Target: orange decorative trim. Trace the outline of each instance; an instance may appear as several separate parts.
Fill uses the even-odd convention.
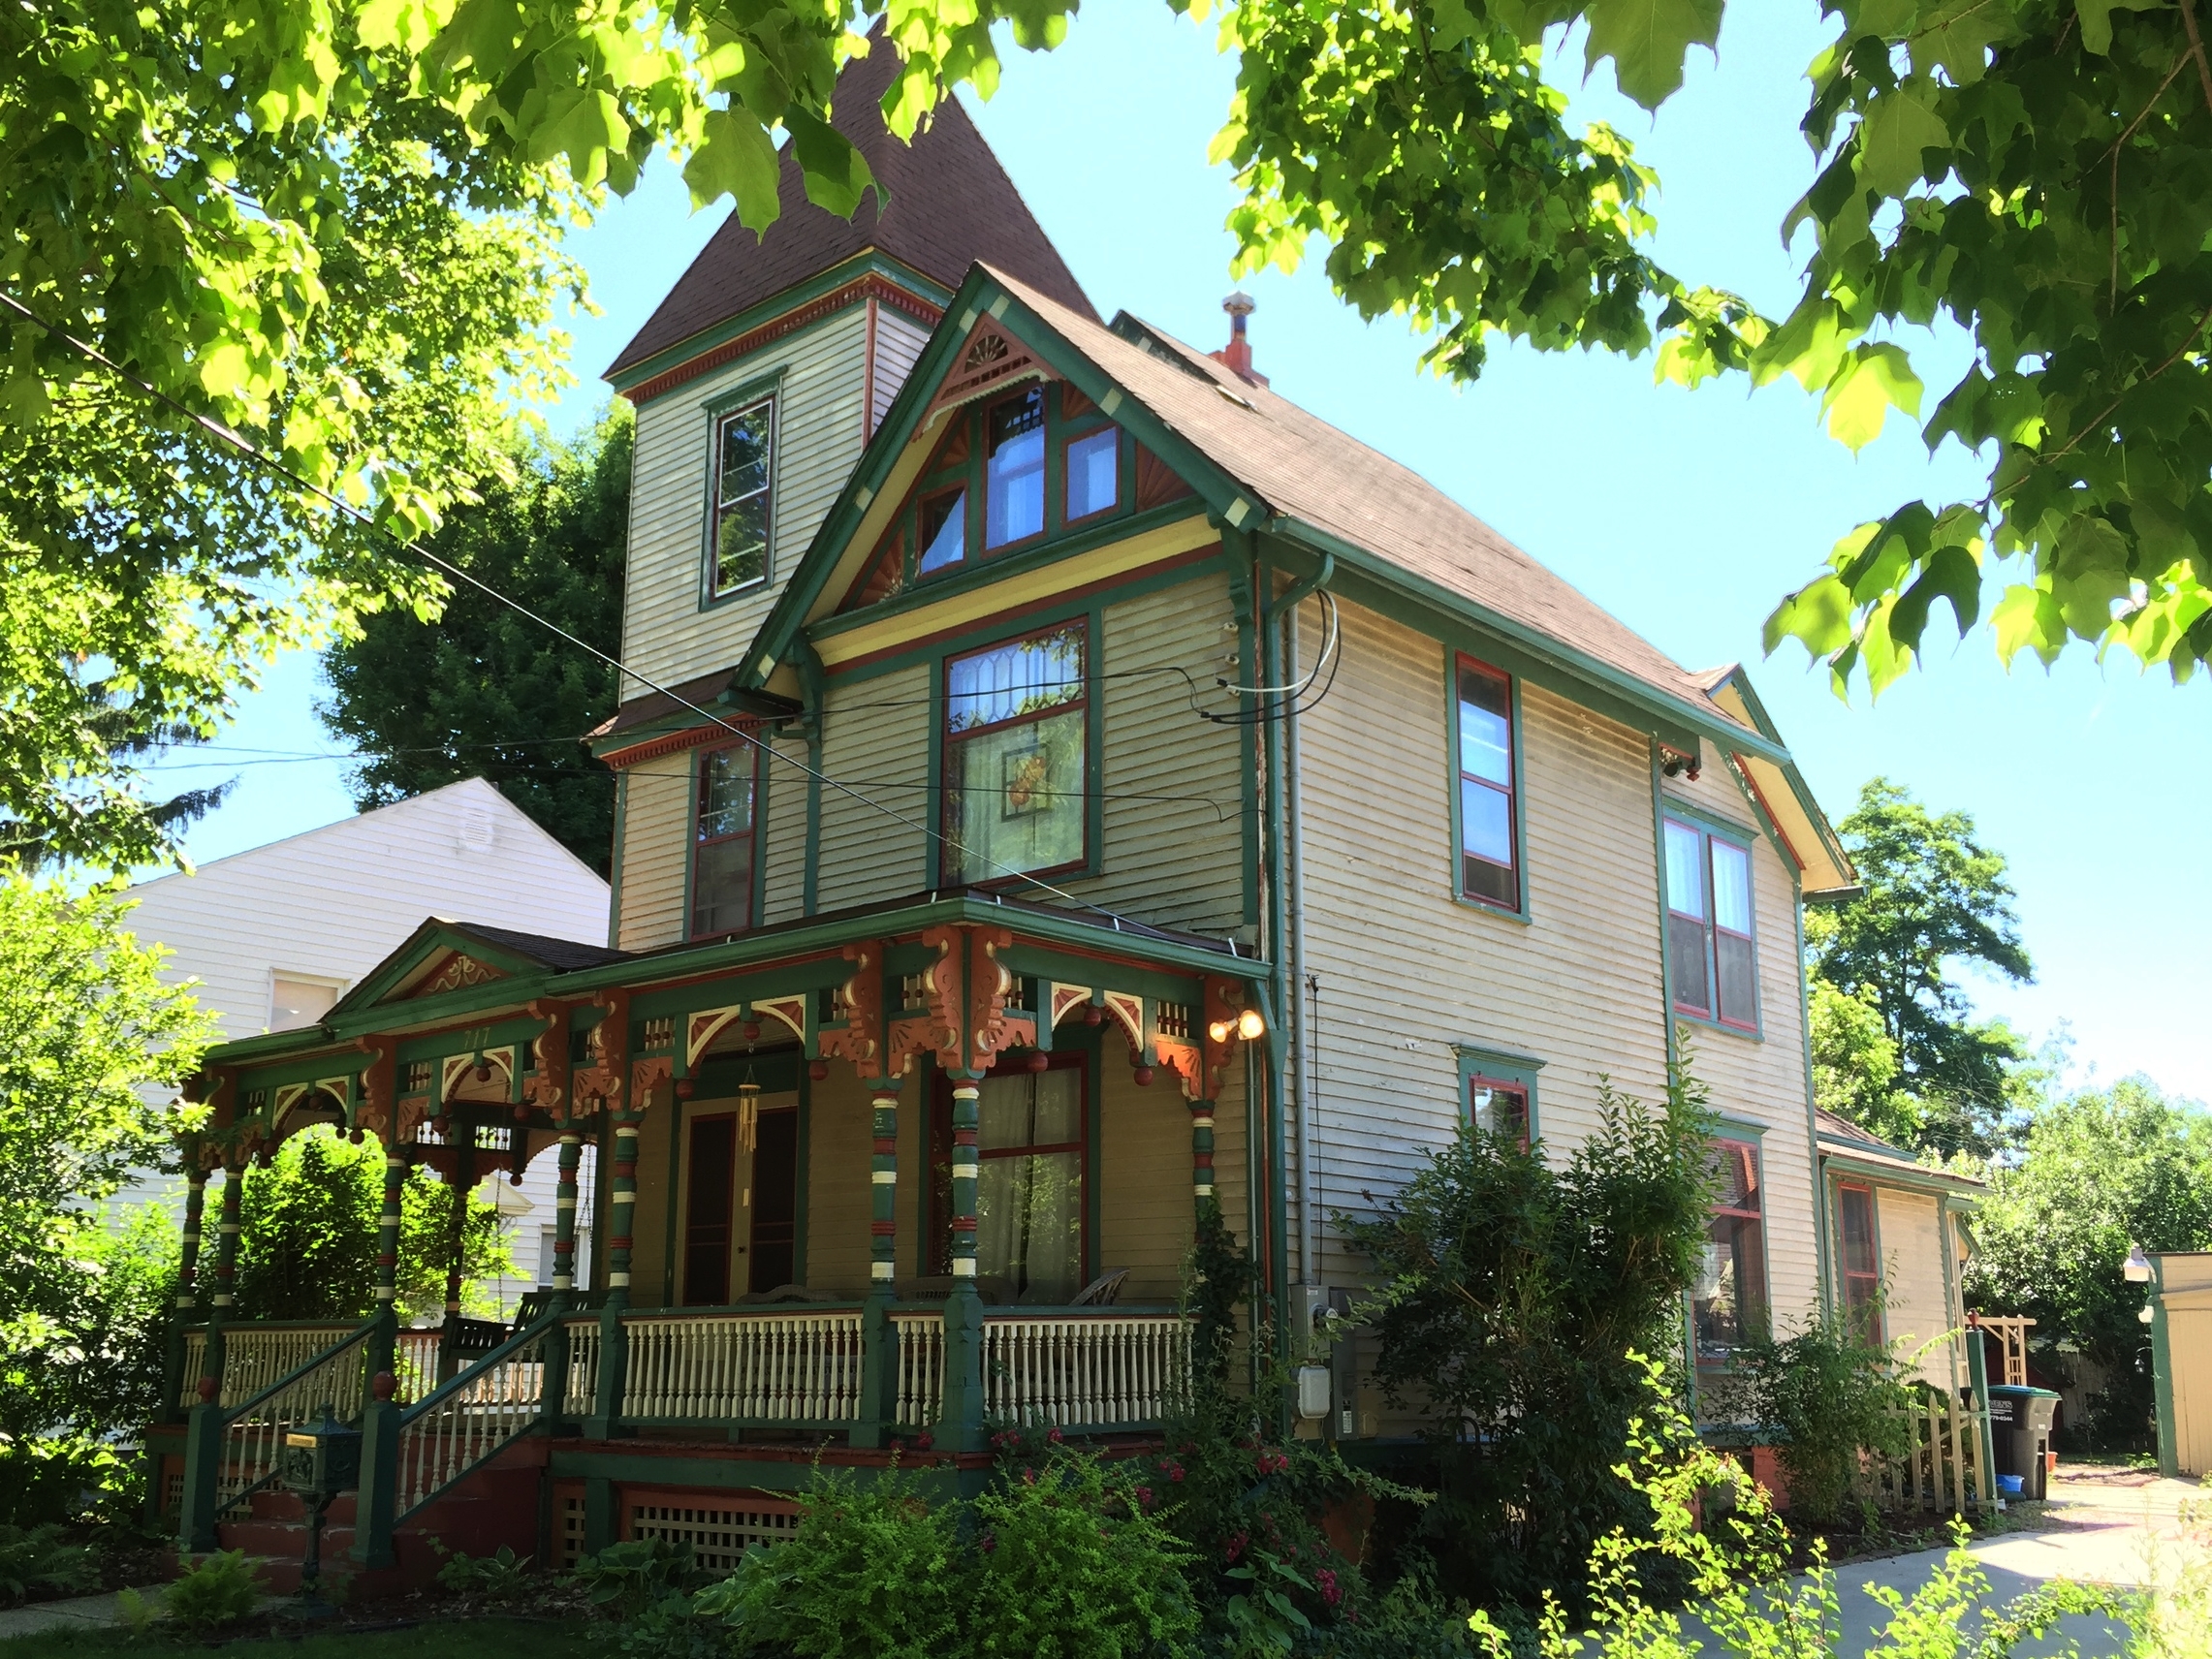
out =
[[[1026,344],[995,319],[986,318],[976,325],[954,371],[941,381],[925,416],[925,423],[945,409],[964,403],[1030,376],[1055,380],[1059,378]]]
[[[853,1064],[864,1082],[882,1076],[884,1045],[881,965],[884,948],[880,940],[846,944],[841,955],[855,965],[843,987],[846,1021],[844,1027],[825,1027],[818,1033],[817,1051],[821,1058],[844,1058]]]
[[[636,407],[848,306],[872,298],[904,312],[932,329],[942,317],[942,311],[879,275],[872,273],[787,313],[763,326],[677,365],[620,393]]]
[[[372,1057],[362,1072],[362,1097],[355,1115],[355,1127],[381,1131],[391,1118],[396,1077],[396,1038],[373,1036],[357,1040],[355,1047]]]
[[[1204,1068],[1203,1096],[1209,1100],[1217,1098],[1223,1085],[1223,1071],[1234,1051],[1236,1038],[1233,1030],[1244,1006],[1235,981],[1217,976],[1208,976],[1205,980],[1199,1030],[1194,1035],[1203,1043]],[[1227,1039],[1217,1043],[1212,1034],[1213,1025],[1224,1021],[1228,1023],[1232,1032]]]
[[[525,1006],[527,1015],[547,1021],[547,1029],[532,1040],[531,1049],[535,1062],[534,1075],[526,1086],[525,1098],[535,1102],[539,1108],[564,1120],[570,1114],[567,1111],[571,1077],[571,1041],[570,1011],[574,1004],[553,999],[534,999]]]
[[[1201,1053],[1195,1043],[1163,1036],[1153,1039],[1153,1051],[1158,1064],[1176,1072],[1181,1080],[1185,1098],[1194,1101],[1202,1098]]]
[[[641,1111],[649,1106],[653,1092],[658,1088],[673,1082],[673,1056],[665,1054],[642,1057],[634,1061],[631,1068],[631,1097],[634,1111]]]
[[[759,743],[758,734],[764,723],[759,717],[745,716],[733,719],[726,723],[692,727],[621,749],[601,757],[602,763],[612,769],[620,770],[644,762],[712,743],[732,740],[731,727],[735,727],[740,738]]]
[[[1006,1049],[1034,1045],[1037,1034],[1034,1015],[1006,1012],[1006,998],[1014,987],[1014,977],[997,959],[997,952],[1013,943],[1012,932],[1002,927],[969,928],[969,1025],[970,1070],[987,1070]]]

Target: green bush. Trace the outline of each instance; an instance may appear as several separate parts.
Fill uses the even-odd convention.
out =
[[[528,1594],[533,1586],[532,1557],[517,1555],[511,1547],[503,1544],[490,1556],[477,1557],[461,1552],[446,1553],[442,1545],[433,1539],[433,1546],[444,1557],[436,1578],[441,1585],[457,1592],[477,1595],[491,1603],[513,1602]]]
[[[111,1446],[79,1433],[15,1437],[0,1431],[0,1526],[34,1527],[48,1523],[95,1519],[111,1521],[126,1520],[135,1515],[142,1495],[143,1462],[119,1456]]]
[[[631,1620],[670,1596],[694,1590],[709,1577],[697,1564],[690,1543],[654,1538],[616,1543],[582,1560],[571,1577],[585,1591],[593,1608],[612,1617]]]
[[[49,1523],[28,1528],[0,1524],[0,1607],[16,1605],[35,1594],[79,1594],[99,1587],[100,1570],[96,1553],[90,1547],[70,1542],[60,1525]]]
[[[264,1592],[242,1549],[213,1553],[188,1565],[168,1589],[164,1606],[169,1618],[196,1632],[206,1632],[248,1616],[259,1605]]]
[[[1190,1652],[1200,1618],[1185,1572],[1194,1559],[1160,1518],[1154,1496],[1126,1465],[1108,1466],[1095,1455],[1065,1453],[995,1486],[973,1504],[979,1565],[966,1602],[973,1623],[970,1652],[1040,1659],[1121,1659],[1126,1655],[1183,1655]]]
[[[1792,1338],[1753,1340],[1737,1349],[1734,1375],[1712,1388],[1717,1400],[1733,1418],[1778,1433],[1775,1453],[1787,1484],[1791,1512],[1817,1524],[1831,1524],[1842,1515],[1863,1450],[1900,1456],[1910,1449],[1912,1434],[1905,1415],[1914,1396],[1889,1348],[1867,1341],[1844,1320],[1823,1316]]]

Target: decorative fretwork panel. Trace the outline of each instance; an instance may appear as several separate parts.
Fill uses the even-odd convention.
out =
[[[796,1503],[748,1495],[726,1500],[695,1498],[679,1501],[634,1501],[626,1506],[627,1535],[630,1540],[664,1539],[672,1543],[689,1543],[698,1565],[709,1573],[735,1571],[744,1550],[785,1541],[797,1530],[799,1513]]]

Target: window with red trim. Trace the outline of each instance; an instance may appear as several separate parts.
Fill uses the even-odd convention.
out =
[[[1050,1305],[1063,1304],[1089,1280],[1086,1225],[1088,1177],[1087,1062],[1083,1051],[1054,1052],[1046,1071],[1008,1070],[981,1079],[978,1098],[977,1275],[1011,1299]],[[940,1275],[951,1271],[951,1200],[952,1106],[950,1079],[940,1073],[932,1110],[932,1230],[934,1268]]]
[[[1488,1134],[1512,1143],[1526,1150],[1530,1143],[1530,1123],[1526,1089],[1519,1083],[1476,1075],[1469,1078],[1469,1113],[1471,1124]]]
[[[1086,625],[1076,622],[946,661],[941,875],[945,884],[994,882],[1013,875],[1077,867],[1088,859],[1088,707]]]
[[[1837,1222],[1846,1312],[1854,1330],[1866,1341],[1880,1344],[1882,1278],[1879,1257],[1873,1189],[1863,1184],[1842,1183],[1836,1189]]]
[[[1703,1250],[1699,1277],[1691,1294],[1696,1358],[1701,1364],[1725,1362],[1738,1346],[1765,1332],[1767,1322],[1762,1193],[1758,1149],[1752,1141],[1716,1140],[1712,1154],[1721,1178]]]
[[[1676,1011],[1748,1030],[1757,1026],[1756,955],[1754,928],[1751,857],[1747,847],[1691,823],[1671,817],[1664,821],[1665,870],[1671,1003]]]
[[[1510,677],[1465,657],[1458,659],[1456,734],[1460,876],[1461,895],[1508,910],[1520,909],[1520,877],[1517,865],[1517,799],[1512,690]]]
[[[699,765],[693,856],[690,937],[703,938],[746,931],[752,925],[759,757],[757,745],[745,740],[703,752]]]

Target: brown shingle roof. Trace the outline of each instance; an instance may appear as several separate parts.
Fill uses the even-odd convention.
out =
[[[948,98],[908,146],[887,133],[879,106],[900,62],[878,29],[869,56],[848,62],[836,88],[834,123],[862,152],[889,199],[869,193],[849,222],[808,203],[790,144],[784,146],[778,189],[781,215],[760,238],[730,215],[644,327],[606,371],[610,378],[872,247],[952,290],[977,260],[1017,274],[1030,288],[1085,319],[1095,320],[1095,311],[960,103]]]
[[[1422,477],[1262,386],[1249,384],[1205,355],[1124,315],[1111,330],[1059,303],[1013,273],[993,269],[991,273],[1155,416],[1258,498],[1257,505],[1323,531],[1733,725],[1742,724],[1712,701],[1704,676],[1682,667]],[[1152,349],[1124,335],[1123,329],[1144,335]]]

